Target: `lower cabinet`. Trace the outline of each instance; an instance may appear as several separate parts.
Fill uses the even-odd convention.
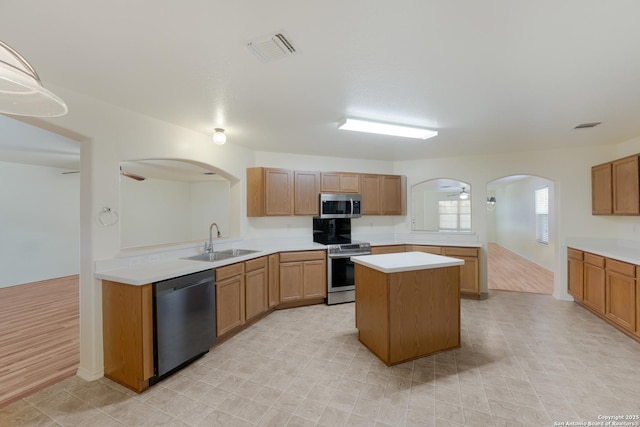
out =
[[[102,284],[103,346],[104,366],[104,373],[106,377],[139,392],[149,388],[149,379],[154,375],[153,336],[153,293],[151,284],[136,286],[104,280]]]
[[[570,248],[569,247],[567,255],[568,261],[567,267],[568,273],[568,293],[574,297],[577,301],[582,301],[584,297],[584,271],[583,252]]]
[[[280,300],[279,271],[279,265],[280,261],[278,252],[275,254],[269,255],[268,260],[268,307],[272,308],[279,304]]]
[[[635,265],[607,258],[606,263],[606,275],[605,314],[607,318],[629,331],[636,332],[636,290]]]
[[[568,293],[574,297],[575,301],[581,304],[621,330],[626,332],[640,340],[640,279],[640,266],[567,247],[568,267]]]
[[[605,259],[604,257],[588,253],[584,253],[584,304],[599,314],[605,314]]]
[[[415,245],[407,245],[407,251],[419,251],[439,255],[447,256],[464,260],[465,264],[460,267],[460,291],[463,297],[465,295],[475,297],[480,295],[479,266],[479,249],[474,247],[462,247]]]
[[[326,269],[326,251],[303,251],[299,252],[284,252],[280,253],[279,281],[280,292],[280,303],[326,297],[327,288]]]
[[[245,323],[245,288],[244,263],[237,263],[215,269],[216,281],[216,312],[217,334],[218,337]]]
[[[269,295],[267,265],[268,260],[267,257],[263,257],[245,262],[245,320],[247,321],[267,311],[269,302]]]

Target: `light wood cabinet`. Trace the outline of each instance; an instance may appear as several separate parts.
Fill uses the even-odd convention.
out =
[[[151,284],[136,286],[103,280],[102,285],[103,345],[104,367],[104,373],[106,377],[138,392],[145,390],[149,387],[149,379],[154,375],[153,336],[153,293]]]
[[[279,304],[280,300],[279,271],[280,273],[279,262],[279,254],[275,254],[269,255],[268,260],[268,292],[269,296],[268,303],[268,307],[272,308]]]
[[[568,267],[568,293],[574,297],[577,301],[582,301],[584,297],[584,271],[583,252],[569,247],[567,251]]]
[[[381,254],[396,253],[405,252],[406,250],[406,245],[386,245],[384,246],[375,246],[371,247],[371,254]]]
[[[608,163],[592,167],[591,174],[592,206],[592,215],[606,215],[614,213],[612,205],[613,201],[612,190],[612,163]]]
[[[584,304],[596,312],[601,314],[605,314],[605,284],[606,280],[605,275],[605,261],[604,257],[588,253],[584,253]]]
[[[438,246],[413,245],[407,245],[407,251],[417,251],[434,254],[438,255],[442,255],[442,247]]]
[[[247,168],[247,217],[276,216],[286,216],[293,215],[294,211],[294,178],[293,171],[284,169],[259,168]]]
[[[380,215],[382,208],[380,178],[378,175],[371,175],[367,174],[361,176],[362,213],[364,215]]]
[[[385,175],[381,177],[381,215],[406,215],[406,178],[403,176],[391,175]]]
[[[326,193],[360,193],[360,180],[359,175],[355,173],[335,172],[321,172],[321,192]]]
[[[636,290],[635,265],[607,258],[606,263],[606,293],[605,316],[620,326],[632,332],[636,331]]]
[[[479,279],[479,269],[478,248],[460,247],[443,247],[443,255],[461,259],[465,261],[464,265],[460,266],[460,292],[463,293],[478,295],[480,294]]]
[[[294,215],[319,215],[320,172],[316,171],[294,171]]]
[[[245,320],[247,321],[267,311],[269,303],[269,296],[267,265],[268,261],[267,257],[261,257],[256,259],[245,261]]]
[[[280,302],[282,303],[307,299],[326,297],[327,288],[326,273],[326,251],[301,251],[299,252],[284,252],[280,254],[280,269],[279,273],[280,295]]]
[[[217,335],[218,337],[240,326],[245,323],[245,288],[244,263],[237,263],[231,265],[222,267],[215,269],[216,281],[216,311]]]
[[[638,156],[635,155],[612,162],[612,177],[613,213],[621,215],[636,215],[640,214],[640,178],[638,164]]]
[[[406,215],[406,177],[397,175],[384,175],[362,174],[360,178],[361,183],[362,205],[362,215]]]

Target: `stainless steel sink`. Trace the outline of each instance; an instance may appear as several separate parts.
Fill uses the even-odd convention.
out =
[[[224,256],[233,257],[246,255],[258,252],[257,250],[239,249],[226,249],[228,250],[216,251],[215,250],[214,254],[219,254]]]
[[[211,253],[204,253],[189,257],[183,258],[188,260],[205,261],[210,262],[222,260],[241,256],[251,254],[259,251],[256,250],[240,249],[226,249],[228,250],[215,251]]]

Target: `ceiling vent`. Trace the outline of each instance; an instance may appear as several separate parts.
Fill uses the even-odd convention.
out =
[[[279,33],[256,40],[251,41],[247,43],[247,47],[262,61],[266,63],[270,62],[290,56],[296,53],[296,50],[291,43],[281,31]]]
[[[593,122],[589,123],[583,123],[578,125],[573,128],[575,129],[585,129],[592,128],[602,123],[600,122]]]

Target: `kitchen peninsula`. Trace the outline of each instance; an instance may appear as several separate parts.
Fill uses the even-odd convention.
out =
[[[351,257],[355,264],[356,326],[359,332],[359,340],[387,365],[393,365],[460,346],[460,295],[459,282],[460,266],[464,264],[464,260],[421,252],[408,252]]]

